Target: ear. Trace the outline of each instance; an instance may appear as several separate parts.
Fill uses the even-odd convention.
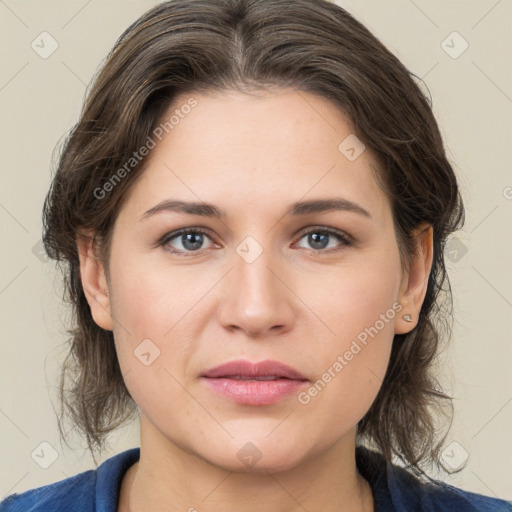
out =
[[[80,234],[77,237],[77,244],[80,262],[80,271],[82,286],[87,300],[91,309],[91,313],[94,320],[97,325],[106,330],[112,330],[113,326],[107,280],[103,264],[94,254],[92,233]]]
[[[429,277],[433,259],[433,227],[429,224],[423,224],[415,231],[416,243],[416,251],[413,256],[409,270],[403,273],[398,300],[402,307],[400,314],[395,317],[395,334],[403,334],[411,331],[417,324],[419,315],[427,290]],[[402,315],[410,315],[412,322],[406,321]]]

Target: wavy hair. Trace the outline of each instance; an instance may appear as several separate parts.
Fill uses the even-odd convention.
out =
[[[118,39],[90,86],[77,124],[71,129],[62,146],[53,180],[43,207],[44,245],[49,256],[59,262],[65,279],[65,297],[72,307],[73,322],[69,329],[69,351],[61,370],[59,429],[65,413],[85,436],[91,454],[102,450],[108,434],[134,415],[137,408],[125,385],[117,358],[112,332],[101,329],[94,321],[81,284],[77,237],[82,231],[92,230],[99,258],[108,266],[110,240],[116,217],[131,186],[144,170],[145,160],[135,166],[101,199],[97,195],[152,134],[175,97],[181,93],[235,90],[246,92],[284,87],[315,94],[328,99],[349,117],[355,134],[365,145],[375,163],[372,170],[390,200],[402,265],[407,268],[416,249],[414,230],[425,223],[433,226],[433,261],[425,297],[416,327],[407,334],[395,335],[387,372],[377,397],[357,426],[357,442],[372,444],[389,462],[395,455],[416,472],[423,475],[422,465],[433,462],[446,470],[439,453],[446,434],[440,441],[435,418],[449,405],[453,414],[452,398],[443,392],[436,378],[434,363],[442,341],[451,335],[452,296],[444,261],[444,247],[448,236],[464,224],[464,209],[454,171],[446,156],[442,138],[431,108],[433,104],[420,88],[418,79],[374,35],[344,9],[328,0],[170,0],[153,7],[132,24]]]

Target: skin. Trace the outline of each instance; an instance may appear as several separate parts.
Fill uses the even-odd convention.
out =
[[[118,511],[146,510],[251,511],[262,509],[281,512],[311,510],[352,512],[374,510],[370,485],[358,472],[355,461],[355,426],[374,402],[387,368],[394,334],[413,330],[425,295],[432,259],[432,228],[417,233],[418,251],[408,271],[401,266],[389,200],[373,178],[369,150],[350,162],[337,147],[353,131],[347,118],[330,101],[312,94],[283,89],[255,96],[232,91],[213,94],[193,94],[199,104],[152,149],[146,169],[132,187],[116,221],[112,240],[108,280],[103,266],[94,256],[90,241],[78,239],[83,286],[96,324],[113,331],[117,352],[127,388],[140,409],[141,458],[124,476]],[[242,406],[212,392],[198,377],[202,371],[232,359],[279,360],[295,368],[315,383],[349,347],[354,339],[397,303],[403,307],[307,405],[299,402],[295,394],[271,406]],[[349,211],[331,211],[292,217],[284,213],[294,201],[342,196],[369,211],[371,218]],[[225,220],[167,211],[141,219],[142,215],[161,201],[169,199],[210,202],[227,211]],[[195,252],[180,235],[158,247],[160,237],[186,227],[203,227],[210,233],[199,239]],[[328,226],[354,238],[350,246],[332,236],[320,247],[306,234],[321,231]],[[161,353],[148,367],[134,356],[134,350],[148,337]],[[253,237],[264,251],[250,264],[235,251],[247,236]],[[262,458],[250,468],[236,456],[248,441],[257,447]],[[190,95],[177,97],[171,110],[185,103]],[[405,322],[402,314],[410,314],[414,322]],[[172,249],[187,253],[183,256],[171,253]]]

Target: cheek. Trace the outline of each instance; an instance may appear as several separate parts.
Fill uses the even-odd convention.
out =
[[[397,302],[400,287],[401,271],[397,250],[392,246],[387,250],[381,250],[360,258],[354,258],[351,263],[337,268],[331,267],[328,272],[307,277],[297,281],[297,295],[306,299],[308,307],[324,324],[319,324],[318,332],[329,346],[337,345],[337,349],[342,349],[346,343],[360,335],[363,339],[365,330],[376,326],[386,339],[393,336],[394,330],[393,320],[401,306]]]
[[[163,265],[148,265],[144,258],[129,260],[113,259],[117,265],[111,277],[111,297],[112,311],[115,318],[114,335],[119,362],[129,390],[135,400],[140,404],[149,403],[153,400],[152,391],[162,392],[169,396],[177,397],[184,394],[178,383],[183,383],[188,377],[186,373],[189,361],[197,348],[194,342],[198,338],[206,317],[201,306],[206,303],[201,301],[216,282],[211,273],[198,277],[197,270],[194,274],[192,267],[171,269]]]
[[[199,274],[192,266],[188,267],[183,266],[174,268],[161,264],[152,264],[151,260],[141,258],[136,261],[120,263],[116,275],[112,275],[111,281],[113,290],[112,299],[113,312],[118,324],[122,324],[133,336],[154,338],[162,342],[172,336],[172,331],[190,323],[197,305],[215,283],[213,272]]]
[[[330,425],[329,430],[333,433],[347,431],[358,423],[372,405],[381,387],[389,361],[394,334],[394,318],[397,314],[385,296],[380,300],[376,300],[362,311],[352,303],[348,304],[343,313],[330,321],[337,335],[325,336],[319,340],[314,351],[305,347],[304,353],[317,371],[314,382],[297,397],[299,403],[305,406],[304,411],[314,415],[319,425]]]
[[[150,269],[137,273],[132,266],[129,273],[119,273],[111,278],[114,292],[112,296],[113,313],[116,317],[114,336],[117,355],[126,386],[130,394],[144,415],[150,418],[173,418],[181,410],[186,417],[190,403],[180,384],[184,382],[184,375],[190,351],[194,348],[180,329],[190,320],[186,314],[189,307],[179,291],[181,283],[175,283],[177,289],[169,287],[169,283],[163,280],[160,272]]]
[[[327,421],[337,418],[338,422],[348,421],[354,425],[365,414],[373,402],[381,386],[389,361],[394,335],[394,322],[402,307],[397,301],[401,274],[398,259],[391,257],[392,249],[387,254],[382,253],[382,257],[375,256],[372,261],[366,260],[364,265],[341,269],[331,275],[328,287],[308,295],[309,299],[308,306],[323,320],[317,331],[323,335],[317,335],[314,350],[305,346],[305,354],[318,370],[315,383],[299,398],[299,402],[311,407]]]

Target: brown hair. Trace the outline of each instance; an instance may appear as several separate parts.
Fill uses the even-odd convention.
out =
[[[152,135],[176,94],[228,90],[248,91],[276,87],[291,87],[327,98],[348,115],[355,132],[377,164],[373,170],[391,201],[397,242],[405,268],[415,250],[414,230],[426,223],[433,226],[434,257],[425,298],[416,327],[409,333],[394,336],[389,367],[375,401],[357,426],[358,441],[372,443],[389,462],[395,454],[417,473],[425,461],[444,468],[439,455],[444,438],[439,442],[434,419],[446,402],[453,409],[450,396],[443,393],[432,370],[444,327],[449,339],[452,299],[443,253],[447,237],[464,223],[464,210],[455,175],[445,153],[442,138],[428,100],[404,65],[371,33],[340,6],[325,0],[175,0],[158,4],[133,23],[116,42],[87,95],[78,123],[74,126],[64,144],[55,175],[44,205],[44,245],[49,256],[64,263],[65,288],[74,313],[69,352],[62,368],[60,387],[61,417],[65,407],[75,424],[85,435],[91,453],[103,447],[107,434],[132,416],[137,407],[126,389],[117,358],[112,333],[95,325],[81,283],[76,238],[79,231],[91,230],[108,271],[109,242],[116,218],[129,189],[144,169],[144,160],[113,183],[113,176]],[[68,377],[72,387],[65,388]]]

